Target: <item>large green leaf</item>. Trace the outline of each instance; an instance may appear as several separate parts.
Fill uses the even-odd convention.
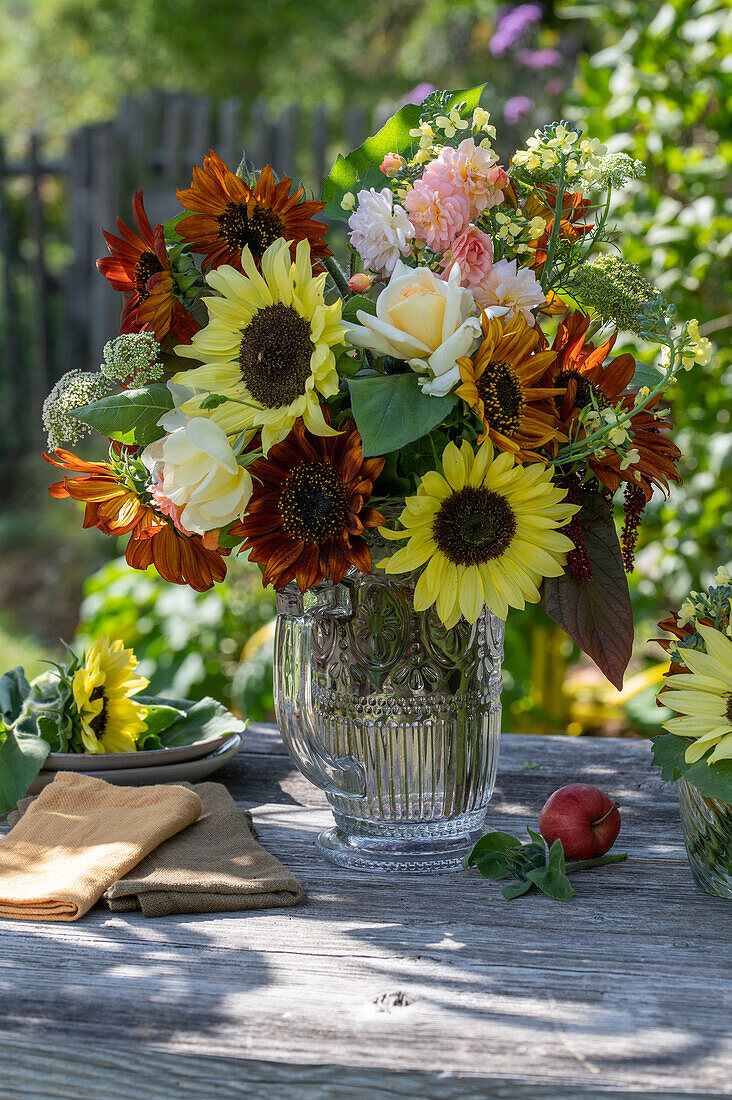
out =
[[[0,679],[0,720],[4,725],[8,726],[15,722],[20,714],[24,702],[30,692],[30,685],[26,678],[22,667],[18,666],[3,675]]]
[[[172,395],[165,384],[155,383],[145,388],[125,390],[75,410],[71,415],[111,439],[127,444],[144,446],[161,437],[165,433],[158,425],[158,420],[173,407]]]
[[[26,793],[31,782],[40,771],[50,751],[50,746],[46,741],[38,737],[17,737],[13,731],[8,729],[0,733],[0,815],[9,812]]]
[[[661,774],[664,779],[673,782],[682,777],[699,789],[703,796],[716,799],[732,805],[732,760],[727,760],[712,764],[707,763],[708,756],[713,752],[712,748],[699,760],[692,764],[686,764],[685,753],[690,743],[689,739],[668,732],[652,738],[654,763],[661,767]]]
[[[376,134],[368,138],[362,145],[345,157],[339,154],[329,174],[323,181],[322,197],[326,204],[323,213],[327,219],[346,221],[349,215],[340,205],[343,194],[369,188],[382,189],[388,183],[378,167],[388,152],[398,153],[410,160],[418,148],[418,140],[410,136],[409,130],[418,127],[422,109],[420,105],[408,104],[395,113]],[[466,114],[471,113],[478,104],[485,84],[474,88],[452,92],[445,109],[449,110],[463,101],[466,105]]]
[[[424,393],[419,386],[417,375],[411,371],[405,374],[358,377],[348,379],[354,417],[363,441],[363,454],[367,457],[387,454],[427,434],[448,416],[457,399],[453,393],[443,397],[433,397]]]
[[[184,713],[158,735],[163,748],[172,748],[199,743],[210,739],[244,731],[246,723],[237,718],[220,703],[209,696],[197,702],[185,700],[136,696],[136,701],[148,705],[173,707]]]
[[[632,609],[617,532],[611,510],[607,504],[598,494],[583,491],[581,516],[586,548],[594,575],[589,581],[580,580],[567,568],[562,577],[544,580],[542,592],[542,608],[595,662],[611,683],[621,690],[624,673],[631,656],[634,632]]]

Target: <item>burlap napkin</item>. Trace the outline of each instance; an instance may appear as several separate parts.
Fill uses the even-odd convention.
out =
[[[209,782],[196,785],[181,784],[200,797],[203,808],[202,816],[194,825],[163,843],[128,874],[106,891],[104,898],[112,911],[140,910],[148,917],[178,914],[215,913],[292,906],[301,902],[303,891],[297,880],[280,862],[256,842],[250,814],[238,809],[225,786]],[[20,818],[32,799],[22,800],[8,819],[11,825]]]
[[[179,786],[117,787],[98,779],[76,773],[60,772],[32,803],[13,815],[14,829],[0,844],[0,918],[72,922],[91,909],[104,891],[164,841],[195,821],[201,813],[201,800],[193,791]]]

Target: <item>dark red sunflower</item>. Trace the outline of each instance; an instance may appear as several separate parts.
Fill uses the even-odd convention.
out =
[[[643,490],[646,500],[650,500],[656,486],[668,494],[669,482],[682,480],[675,468],[681,453],[668,435],[670,421],[667,415],[654,412],[661,394],[642,410],[634,412],[637,391],[628,388],[635,372],[636,364],[632,356],[626,353],[604,362],[617,339],[617,333],[597,347],[585,338],[591,319],[576,310],[561,322],[552,349],[557,353],[542,380],[542,385],[566,388],[563,397],[555,399],[560,422],[571,437],[582,438],[583,430],[576,427],[581,410],[591,404],[593,395],[599,411],[611,406],[632,414],[628,429],[632,438],[630,446],[638,452],[639,460],[622,470],[623,455],[609,446],[603,457],[591,456],[588,463],[603,486],[614,494],[621,482],[637,485]]]
[[[364,458],[360,434],[354,424],[346,424],[338,437],[315,437],[299,419],[284,441],[271,447],[266,458],[257,459],[249,468],[255,487],[244,520],[230,529],[231,536],[245,538],[240,551],[249,551],[249,560],[265,565],[263,582],[278,589],[295,580],[303,592],[325,579],[339,584],[350,565],[364,572],[371,572],[371,554],[362,533],[383,523],[385,518],[375,509],[364,506],[384,465],[384,458]]]
[[[206,549],[199,535],[186,536],[173,525],[172,521],[142,500],[131,484],[112,464],[100,462],[86,462],[68,450],[58,449],[51,455],[44,454],[44,458],[53,465],[81,476],[66,477],[49,487],[49,494],[56,498],[70,497],[86,504],[83,528],[96,527],[106,534],[116,536],[131,534],[126,551],[126,561],[134,568],[143,570],[152,564],[165,581],[189,585],[197,591],[206,591],[226,576],[226,564],[221,555],[228,551]]]
[[[115,290],[121,291],[125,296],[120,325],[120,333],[131,333],[145,330],[152,331],[158,341],[162,341],[169,332],[177,342],[187,344],[201,327],[174,296],[174,279],[165,245],[163,225],[158,225],[153,229],[144,210],[142,189],[133,198],[134,217],[138,232],[134,232],[119,218],[115,219],[119,237],[102,230],[111,255],[97,260],[97,268],[109,281]]]
[[[194,252],[203,254],[202,270],[228,264],[241,271],[241,251],[248,245],[257,264],[269,245],[281,236],[290,242],[293,261],[297,243],[305,238],[309,241],[313,263],[332,254],[322,240],[328,232],[328,226],[312,217],[323,209],[325,204],[319,201],[302,201],[304,189],[300,188],[291,194],[293,179],[286,177],[276,184],[271,166],[264,166],[253,188],[229,170],[221,158],[211,149],[201,168],[194,166],[192,187],[177,192],[178,202],[193,213],[178,223],[177,230],[180,236],[189,242]]]
[[[538,216],[544,220],[546,228],[541,235],[529,243],[530,247],[535,250],[531,267],[538,270],[546,260],[548,243],[554,226],[557,188],[546,184],[542,191],[547,197],[545,202],[536,191],[532,192],[524,207],[525,216],[530,220]],[[560,218],[559,238],[573,243],[591,231],[594,223],[586,221],[591,204],[589,200],[585,199],[580,192],[565,192],[562,199],[562,210]]]

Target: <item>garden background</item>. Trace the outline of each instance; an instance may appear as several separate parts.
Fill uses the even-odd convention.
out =
[[[217,0],[0,0],[4,26],[0,46],[0,280],[0,661],[3,669],[21,663],[34,675],[65,640],[109,633],[134,646],[155,691],[195,697],[211,693],[255,719],[271,712],[272,593],[262,593],[258,571],[239,560],[223,586],[203,595],[127,569],[116,541],[81,527],[81,506],[51,501],[44,489],[52,479],[41,457],[40,402],[47,387],[69,368],[94,369],[114,328],[98,334],[110,307],[104,280],[93,270],[93,256],[105,254],[101,223],[108,229],[116,212],[129,221],[131,194],[141,184],[162,203],[161,184],[168,180],[169,212],[176,213],[175,186],[186,187],[210,140],[229,157],[242,147],[317,191],[321,168],[359,142],[401,102],[418,101],[433,87],[462,88],[488,81],[486,96],[504,159],[543,122],[560,116],[580,123],[595,137],[644,161],[648,174],[615,200],[614,217],[625,240],[624,250],[714,345],[712,363],[682,376],[672,393],[684,484],[650,506],[631,583],[636,619],[636,652],[620,696],[537,610],[509,619],[506,648],[506,727],[514,731],[643,735],[659,726],[653,692],[663,666],[654,623],[732,559],[732,350],[732,211],[728,183],[732,153],[732,14],[726,1],[497,3],[492,0],[365,0],[271,0],[266,5]],[[87,190],[91,178],[109,181],[102,193]]]

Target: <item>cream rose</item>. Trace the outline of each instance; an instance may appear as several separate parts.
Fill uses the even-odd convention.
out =
[[[459,263],[454,263],[447,280],[440,279],[428,268],[411,268],[399,261],[388,284],[377,299],[375,317],[363,311],[356,312],[360,325],[346,325],[346,338],[351,344],[369,349],[380,355],[387,355],[406,361],[412,369],[426,377],[419,379],[423,391],[433,396],[444,396],[461,380],[457,360],[471,351],[481,334],[480,322],[476,316],[476,306],[471,290],[460,287],[461,275]]]
[[[243,517],[252,492],[252,480],[247,470],[239,466],[225,432],[216,422],[205,416],[186,418],[177,410],[162,418],[161,424],[168,434],[146,447],[140,456],[156,482],[153,493],[163,511],[177,519],[177,525],[189,533],[204,535]],[[172,511],[165,508],[165,501],[174,506]]]

